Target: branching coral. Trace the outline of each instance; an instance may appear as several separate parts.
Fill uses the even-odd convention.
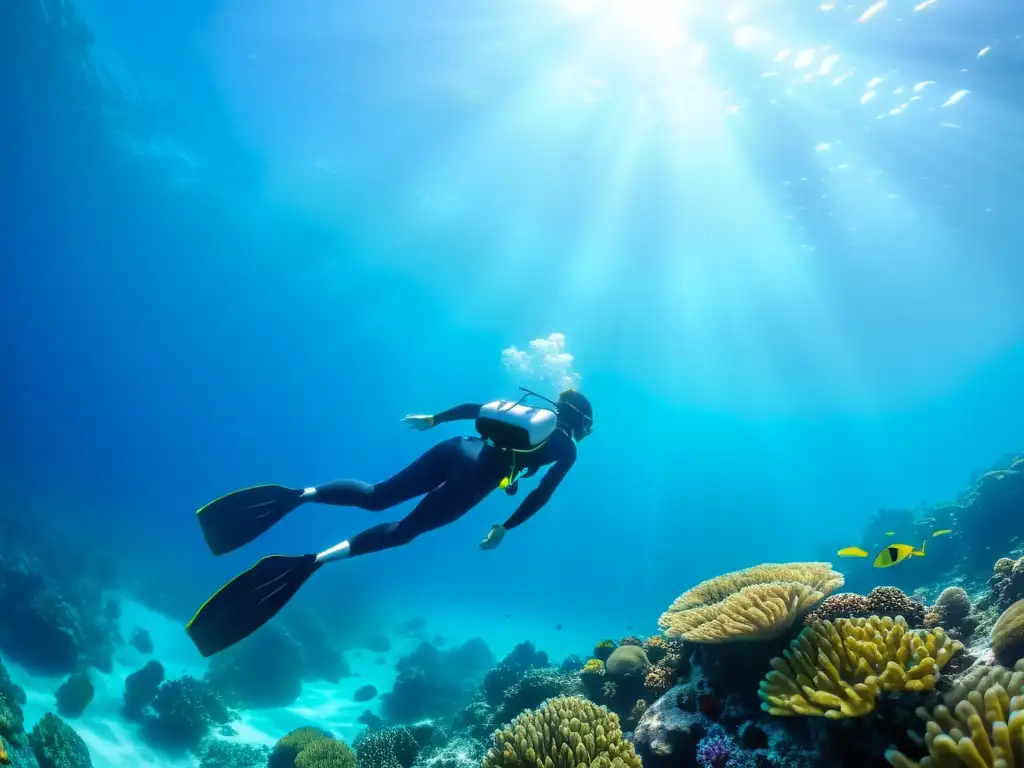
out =
[[[660,635],[655,635],[650,637],[644,642],[643,647],[648,659],[653,663],[657,663],[665,657],[669,650],[669,645],[665,638]]]
[[[929,755],[918,762],[896,749],[886,751],[886,759],[896,768],[1018,768],[1024,764],[1024,662],[1019,662],[1014,671],[1000,667],[979,670],[963,680],[944,697],[944,702],[931,711],[919,706],[917,713],[925,722],[925,742]]]
[[[356,768],[356,756],[346,743],[338,739],[328,738],[314,741],[305,748],[299,752],[295,760],[295,768]]]
[[[764,710],[774,715],[811,715],[837,719],[867,715],[874,710],[879,691],[923,691],[932,689],[942,668],[963,645],[948,638],[942,629],[919,633],[910,631],[904,618],[872,617],[868,619],[842,619],[805,628],[782,657],[771,660],[772,669],[761,683],[759,692]]]
[[[618,717],[604,708],[575,697],[559,697],[548,701],[540,710],[524,712],[514,720],[508,728],[494,732],[492,746],[482,764],[482,768],[613,768],[640,768],[641,763],[631,743],[623,738]]]
[[[766,564],[726,574],[701,583],[679,597],[659,619],[659,625],[668,636],[704,643],[719,643],[743,639],[776,637],[786,631],[798,617],[806,613],[844,583],[843,576],[832,569],[830,563],[789,563],[785,564]]]

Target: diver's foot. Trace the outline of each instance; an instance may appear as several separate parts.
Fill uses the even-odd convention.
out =
[[[316,487],[309,487],[305,488],[299,498],[300,502],[310,501],[313,500],[316,495],[317,491]]]
[[[336,560],[345,559],[350,556],[351,550],[349,542],[346,540],[316,555],[316,563],[322,564]]]

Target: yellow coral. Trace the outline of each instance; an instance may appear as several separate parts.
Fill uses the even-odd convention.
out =
[[[494,733],[492,746],[482,762],[482,768],[641,768],[640,758],[636,754],[632,744],[623,738],[618,716],[604,708],[578,697],[558,697],[549,700],[538,710],[524,712],[514,719],[509,727]]]
[[[965,678],[944,697],[944,703],[937,706],[930,712],[922,706],[916,712],[926,723],[924,741],[930,755],[917,762],[896,749],[887,750],[885,757],[896,768],[1021,768],[1024,764],[1024,661],[1020,661],[1013,671],[1002,667],[981,668]]]
[[[777,636],[789,629],[797,618],[807,612],[844,583],[844,578],[827,563],[765,564],[726,574],[703,582],[679,597],[659,619],[659,625],[668,636],[703,643],[718,643],[755,637],[766,638]]]
[[[582,673],[586,675],[592,674],[595,675],[599,675],[604,674],[605,668],[604,662],[599,659],[593,658],[587,661],[583,666]]]
[[[833,719],[864,716],[873,711],[879,691],[925,691],[933,688],[941,670],[952,656],[963,647],[958,641],[950,639],[941,628],[924,632],[910,631],[904,618],[874,617],[866,619],[838,619],[834,622],[825,621],[804,629],[782,657],[771,660],[772,669],[760,685],[759,692],[764,710],[774,715],[824,716]]]

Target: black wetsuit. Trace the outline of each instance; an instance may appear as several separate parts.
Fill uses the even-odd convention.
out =
[[[575,461],[577,450],[573,440],[560,426],[539,449],[529,453],[514,453],[501,450],[478,437],[454,437],[433,446],[410,465],[389,479],[373,485],[357,480],[337,480],[316,487],[315,502],[380,511],[422,495],[427,494],[408,515],[400,521],[373,526],[349,539],[351,557],[406,544],[421,534],[454,522],[486,498],[513,469],[512,460],[515,456],[515,471],[527,470],[522,476],[529,477],[545,466],[553,465],[503,526],[508,530],[523,524],[546,503]],[[476,418],[482,406],[478,404],[462,404],[435,416],[434,424]]]

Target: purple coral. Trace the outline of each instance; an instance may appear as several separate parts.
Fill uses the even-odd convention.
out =
[[[716,735],[703,738],[698,745],[697,756],[697,763],[700,768],[724,768],[732,753],[733,746],[730,740],[725,737]]]

